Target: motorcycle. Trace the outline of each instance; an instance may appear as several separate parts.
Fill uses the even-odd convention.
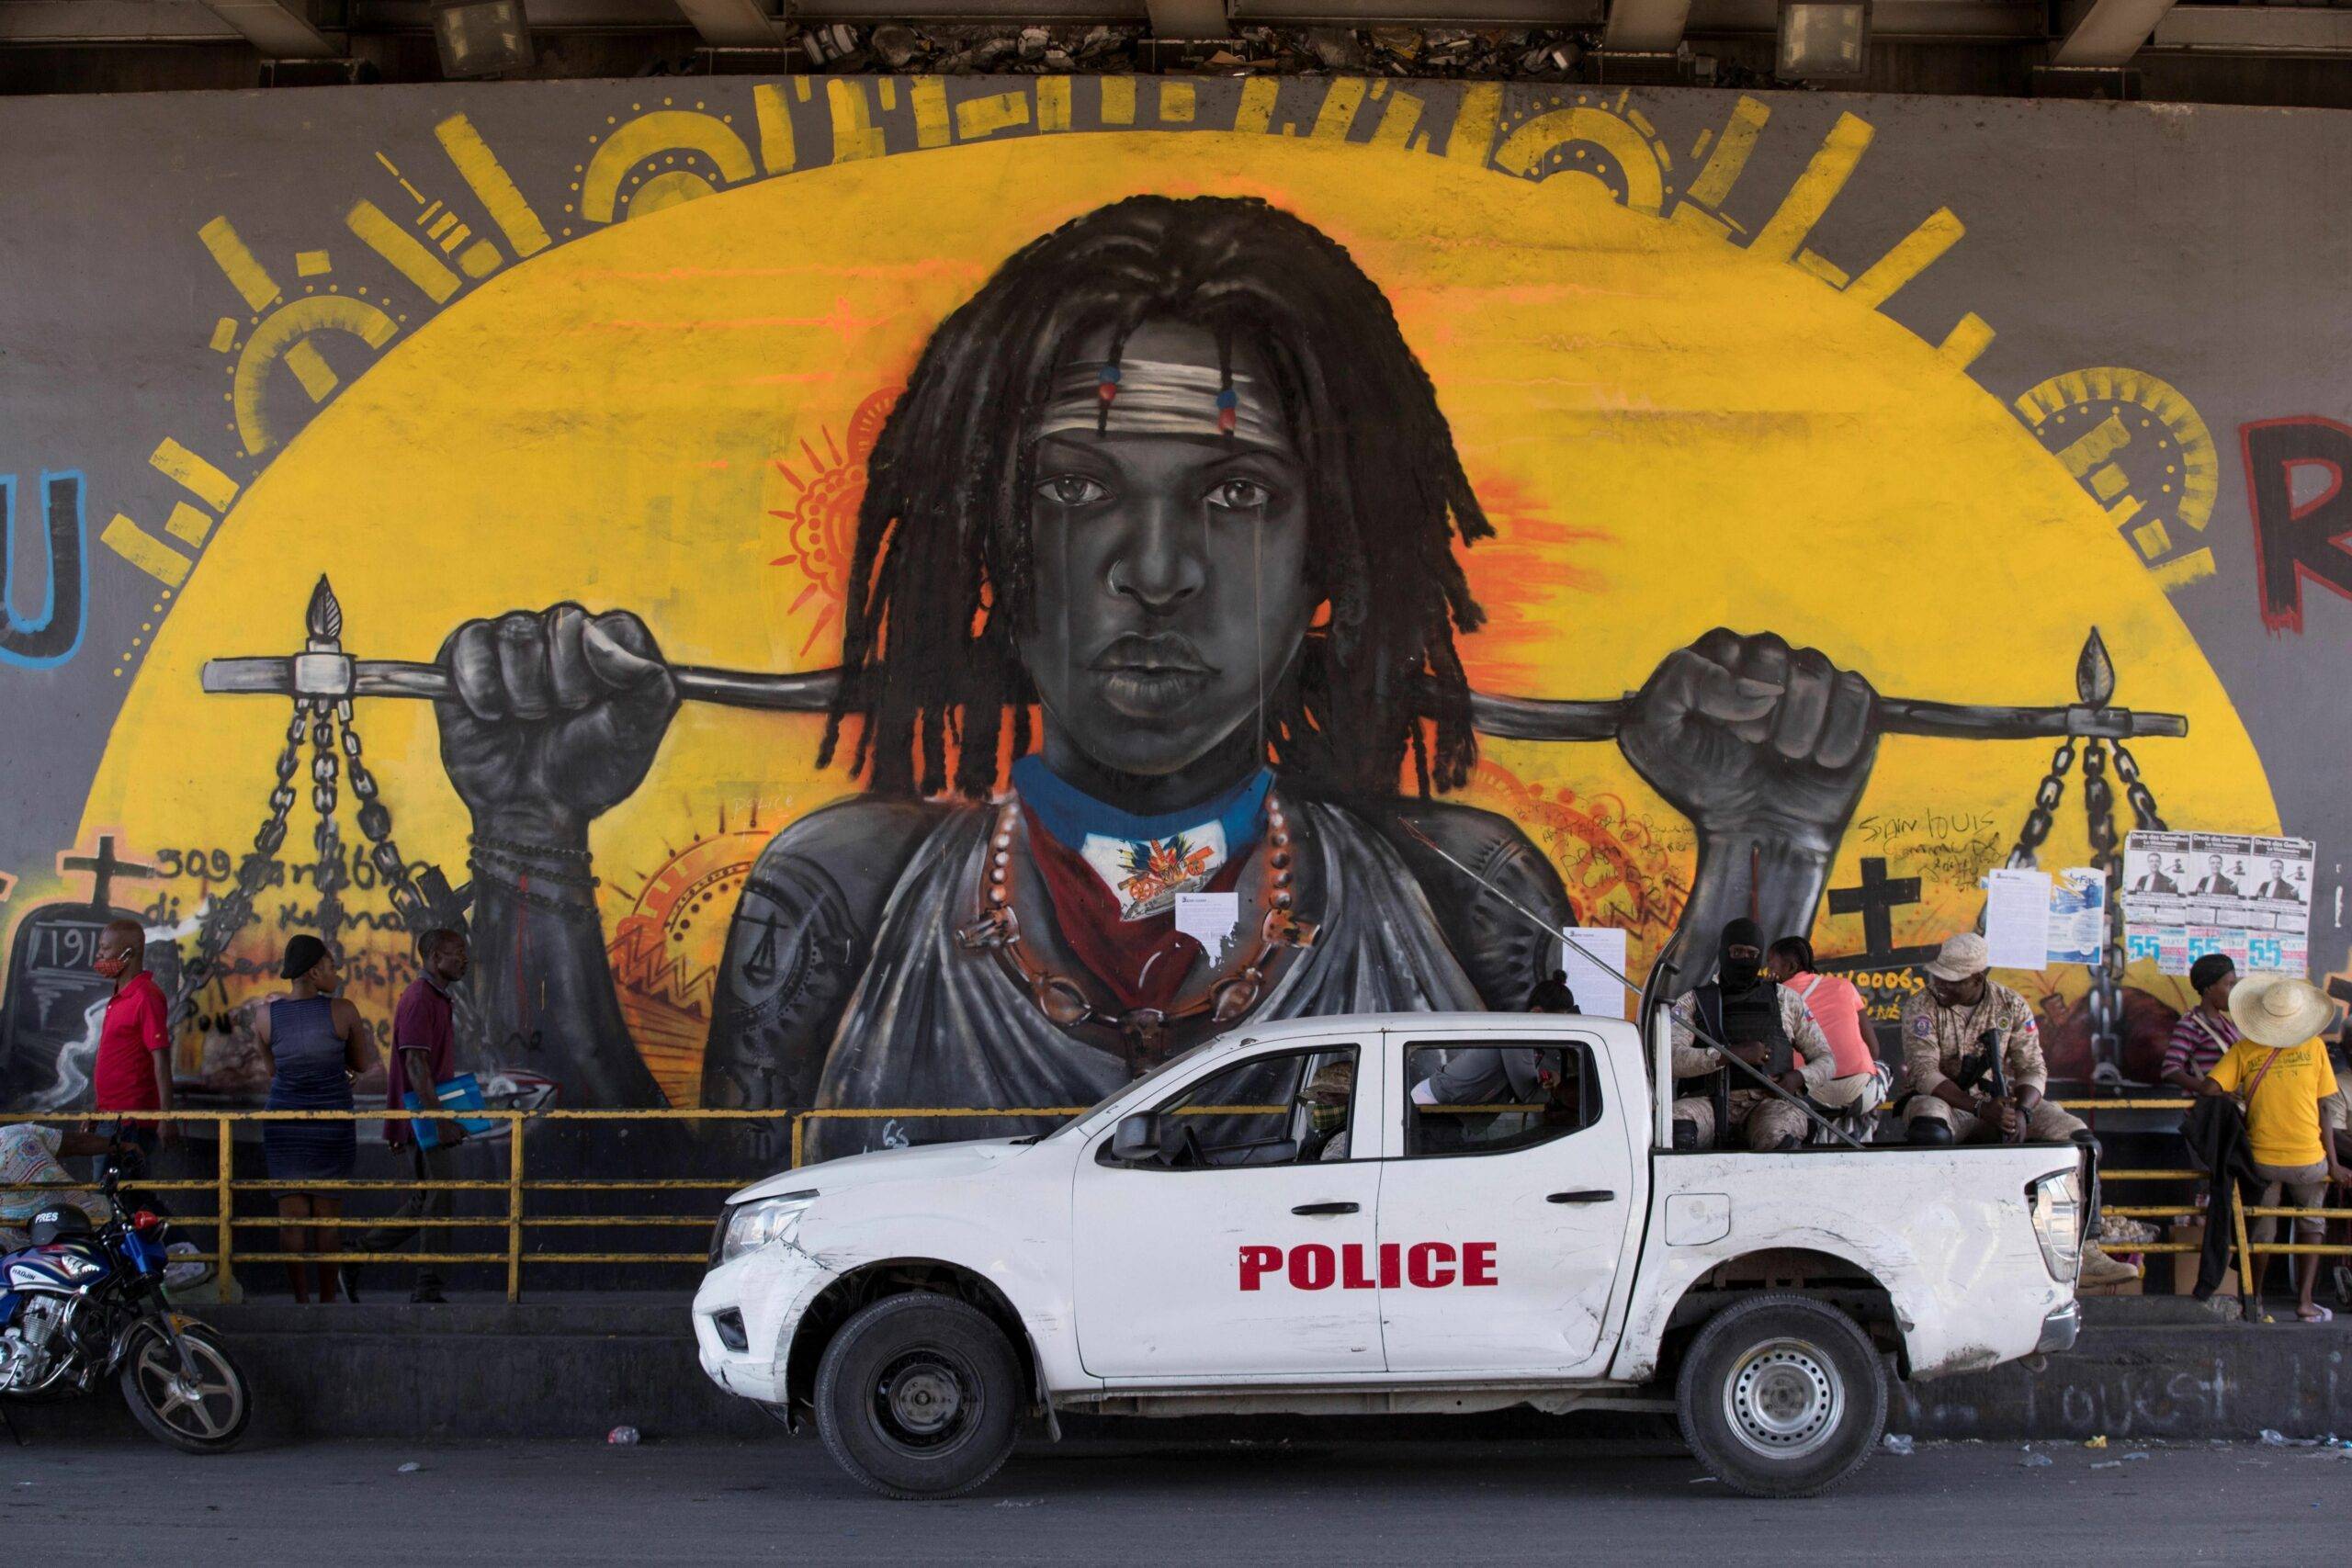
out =
[[[171,1307],[164,1276],[172,1262],[168,1220],[153,1207],[128,1207],[120,1187],[124,1168],[137,1155],[119,1145],[104,1157],[103,1189],[111,1217],[95,1229],[82,1211],[69,1202],[43,1210],[28,1222],[29,1247],[0,1258],[0,1416],[9,1401],[45,1402],[90,1393],[110,1377],[141,1428],[161,1442],[197,1455],[227,1451],[243,1438],[253,1409],[247,1381],[215,1330]]]

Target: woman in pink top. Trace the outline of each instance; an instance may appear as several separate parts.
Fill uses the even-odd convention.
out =
[[[1798,994],[1831,1047],[1836,1075],[1812,1097],[1826,1107],[1843,1109],[1883,1089],[1866,1003],[1853,984],[1839,976],[1818,974],[1811,943],[1802,937],[1785,937],[1774,942],[1767,953],[1766,970],[1774,981]]]

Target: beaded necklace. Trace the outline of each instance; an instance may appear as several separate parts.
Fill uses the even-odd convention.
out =
[[[989,840],[978,918],[956,932],[957,944],[969,953],[987,953],[1056,1027],[1071,1032],[1094,1031],[1109,1036],[1138,1072],[1156,1065],[1169,1053],[1169,1028],[1204,1016],[1220,1024],[1237,1021],[1261,999],[1269,986],[1268,969],[1282,952],[1310,948],[1318,926],[1295,916],[1293,838],[1290,823],[1278,794],[1269,791],[1265,802],[1269,874],[1256,897],[1258,920],[1253,948],[1236,971],[1211,982],[1201,993],[1170,1007],[1123,1010],[1098,1004],[1079,979],[1046,968],[1025,943],[1012,899],[1012,854],[1020,817],[1017,796],[1001,801]]]

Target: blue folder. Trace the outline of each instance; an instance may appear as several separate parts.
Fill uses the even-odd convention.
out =
[[[441,1109],[458,1111],[480,1111],[487,1108],[484,1093],[475,1074],[459,1074],[435,1085]],[[441,1144],[443,1122],[433,1119],[420,1119],[410,1122],[417,1145],[428,1150]],[[487,1132],[498,1125],[496,1120],[459,1117],[456,1123],[469,1134]],[[423,1108],[422,1097],[413,1090],[403,1094],[405,1107],[413,1111]]]

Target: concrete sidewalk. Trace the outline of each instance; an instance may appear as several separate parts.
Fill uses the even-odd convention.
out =
[[[778,1431],[759,1409],[718,1392],[696,1367],[684,1293],[559,1295],[522,1303],[463,1300],[434,1308],[392,1302],[309,1308],[274,1301],[194,1309],[220,1328],[256,1387],[255,1436],[454,1439],[588,1437],[625,1423],[665,1438],[750,1438]],[[2238,1324],[2233,1303],[2199,1303],[2177,1297],[2086,1300],[2087,1325],[2075,1351],[1898,1389],[1889,1428],[1926,1438],[2031,1439],[2093,1438],[2251,1438],[2267,1427],[2294,1438],[2352,1432],[2352,1325]],[[1294,1417],[1216,1418],[1185,1424],[1192,1434],[1290,1432],[1366,1438],[1671,1434],[1663,1416],[1551,1416],[1517,1410],[1476,1416],[1326,1419]],[[112,1393],[60,1405],[12,1411],[28,1438],[138,1436]],[[1164,1424],[1094,1418],[1064,1426],[1101,1435],[1171,1435]]]

